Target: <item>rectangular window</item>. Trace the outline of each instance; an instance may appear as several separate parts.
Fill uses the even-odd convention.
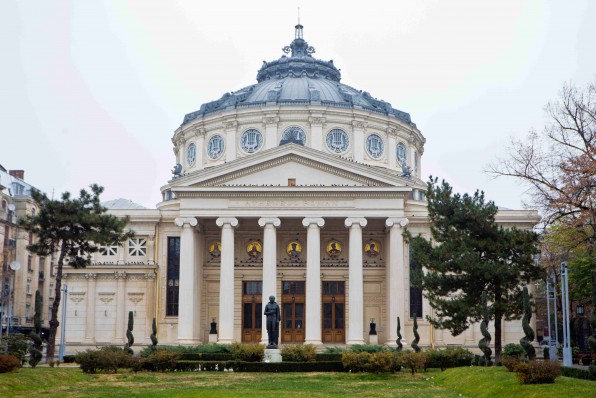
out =
[[[423,318],[422,295],[422,290],[419,285],[422,270],[419,265],[414,262],[412,254],[413,254],[413,250],[410,246],[410,317],[413,318],[415,314],[417,318]]]
[[[105,256],[115,256],[117,253],[118,246],[114,243],[110,244],[112,245],[103,246],[103,245],[99,247],[99,249],[100,255]]]
[[[26,288],[26,292],[27,294],[31,294],[31,280],[29,279],[28,278]]]
[[[167,288],[166,299],[166,316],[178,316],[179,285],[180,265],[180,237],[168,237],[167,262]]]
[[[243,294],[248,295],[262,295],[262,291],[263,283],[260,281],[247,281],[243,282]]]
[[[32,264],[32,256],[29,255],[28,258],[28,271],[31,272],[33,271]]]
[[[39,260],[39,270],[42,271],[46,268],[45,267],[46,257],[40,257]]]

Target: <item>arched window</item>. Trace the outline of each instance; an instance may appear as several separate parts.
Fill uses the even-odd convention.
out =
[[[290,127],[285,130],[282,136],[280,143],[282,145],[291,143],[295,143],[304,146],[306,143],[306,134],[301,128],[293,126],[295,127]]]

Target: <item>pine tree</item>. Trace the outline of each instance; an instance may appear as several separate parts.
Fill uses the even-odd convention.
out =
[[[419,280],[425,296],[435,310],[435,318],[427,317],[434,327],[450,330],[453,335],[459,335],[469,327],[471,323],[481,320],[483,316],[481,301],[482,292],[486,292],[490,307],[490,313],[495,325],[495,355],[498,361],[501,351],[501,325],[503,320],[518,319],[522,313],[522,286],[542,277],[543,270],[534,262],[538,238],[534,232],[520,230],[515,228],[505,229],[496,224],[495,219],[498,209],[492,201],[485,202],[484,193],[477,191],[473,196],[454,194],[450,185],[444,181],[439,185],[438,180],[431,176],[426,193],[431,227],[432,242],[421,236],[413,237],[408,230],[406,236],[413,250],[413,260],[425,269],[424,275],[412,275],[412,280]]]
[[[108,210],[101,205],[99,197],[103,190],[100,186],[93,184],[90,192],[81,189],[79,198],[72,198],[69,192],[65,192],[59,200],[50,199],[44,194],[36,190],[32,191],[32,197],[39,206],[39,212],[34,216],[29,216],[21,220],[21,226],[26,230],[33,233],[37,237],[37,241],[26,248],[31,252],[43,256],[48,256],[56,253],[58,257],[56,268],[56,278],[54,300],[52,304],[49,333],[47,347],[47,360],[54,360],[56,333],[59,325],[58,316],[58,311],[61,299],[61,290],[63,267],[66,264],[76,268],[83,268],[91,262],[91,254],[99,250],[99,245],[118,244],[133,236],[132,232],[123,232],[128,220],[105,214]]]

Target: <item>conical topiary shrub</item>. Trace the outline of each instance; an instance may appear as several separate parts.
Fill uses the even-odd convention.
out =
[[[521,340],[520,338],[520,343],[524,349],[526,353],[526,357],[530,360],[535,359],[536,354],[535,349],[531,343],[534,340],[535,336],[534,332],[530,325],[530,321],[532,316],[532,312],[528,290],[526,286],[523,289],[523,301],[524,313],[522,321],[522,325],[525,335]]]
[[[411,346],[415,351],[416,352],[420,352],[421,350],[419,346],[418,347],[418,343],[420,340],[420,336],[417,331],[418,327],[417,322],[417,317],[415,312],[413,315],[414,320],[413,327],[414,339],[411,344]]]
[[[478,346],[484,355],[484,363],[487,367],[491,360],[492,351],[489,345],[491,340],[491,336],[488,330],[488,325],[490,318],[489,309],[488,309],[486,292],[483,292],[481,300],[483,309],[483,318],[481,323],[480,328],[483,338],[479,340]]]
[[[152,342],[153,347],[155,347],[158,343],[157,334],[156,319],[154,316],[152,323],[152,333],[150,336],[150,338]]]
[[[133,311],[129,311],[129,317],[127,330],[126,335],[128,341],[125,345],[124,349],[127,353],[131,354],[135,354],[131,348],[134,343],[134,337],[132,333],[134,324]]]
[[[401,332],[400,319],[401,318],[397,317],[397,341],[396,339],[397,347],[397,351],[401,351],[403,349],[403,345],[401,341],[402,337]]]

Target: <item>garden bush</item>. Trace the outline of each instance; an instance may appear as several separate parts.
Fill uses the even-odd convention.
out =
[[[194,346],[180,346],[160,345],[158,349],[167,351],[176,352],[181,354],[216,353],[231,353],[232,346],[228,344],[201,344]],[[146,357],[156,350],[156,347],[151,346],[147,346],[139,352],[141,357]]]
[[[21,361],[16,356],[9,354],[0,354],[0,373],[6,373],[14,371],[21,367]]]
[[[141,365],[144,369],[154,371],[158,371],[162,372],[174,370],[180,358],[181,354],[176,352],[165,350],[157,349],[150,355],[144,358],[143,359]]]
[[[474,356],[469,350],[459,347],[449,347],[441,350],[435,349],[426,350],[427,358],[424,369],[433,368],[440,368],[442,371],[448,368],[467,366],[469,366],[471,361]]]
[[[29,337],[22,334],[10,334],[7,336],[2,336],[2,343],[0,347],[2,349],[2,353],[12,355],[18,358],[22,366],[25,361],[26,356],[29,350],[30,341]]]
[[[524,349],[520,344],[511,343],[504,346],[502,352],[502,356],[506,356],[513,357],[520,359],[526,355],[526,353]]]
[[[63,362],[66,363],[74,363],[75,361],[76,355],[64,355],[63,358]]]
[[[327,354],[339,354],[341,355],[342,353],[347,351],[348,350],[344,347],[340,347],[334,346],[333,347],[329,346],[330,347],[325,347],[324,353]]]
[[[352,372],[366,372],[368,369],[371,354],[367,352],[356,352],[349,351],[342,353],[342,361],[343,367]]]
[[[370,353],[365,351],[357,352],[353,352],[349,351],[342,354],[342,363],[344,368],[352,372],[360,372],[383,373],[399,371],[402,368],[398,361],[398,357],[397,353],[388,351],[382,351]]]
[[[230,353],[212,353],[206,352],[208,353],[184,353],[180,354],[180,359],[183,360],[208,361],[226,361],[233,360],[233,355]],[[168,352],[173,352],[172,350]]]
[[[286,362],[311,362],[315,360],[316,354],[315,346],[311,344],[306,344],[304,345],[288,345],[282,346],[281,351],[282,360]]]
[[[231,350],[233,358],[236,360],[248,362],[260,362],[263,360],[265,347],[258,343],[250,344],[246,344],[234,343]]]
[[[75,362],[79,364],[84,373],[95,373],[98,371],[112,372],[117,373],[118,368],[127,368],[134,367],[132,356],[119,347],[112,346],[108,346],[97,350],[89,350],[79,353],[75,357]]]
[[[506,367],[509,372],[513,372],[515,369],[515,367],[522,361],[517,357],[507,355],[503,355],[502,357],[501,355],[501,364]]]
[[[397,353],[397,362],[401,367],[407,368],[411,370],[412,375],[418,371],[425,368],[425,366],[427,359],[427,354],[424,352],[402,352]]]
[[[534,361],[523,362],[519,362],[515,367],[516,376],[521,384],[538,384],[553,383],[557,377],[562,375],[561,367],[558,363],[551,361]]]
[[[284,362],[274,363],[252,362],[230,361],[181,361],[176,364],[176,371],[217,371],[232,370],[235,372],[344,372],[345,370],[340,361],[328,362]]]

